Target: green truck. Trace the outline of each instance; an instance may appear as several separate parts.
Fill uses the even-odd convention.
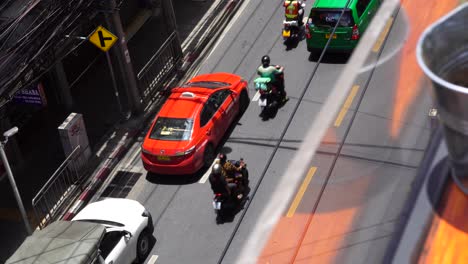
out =
[[[348,0],[332,0],[316,0],[310,12],[306,26],[306,39],[308,51],[312,53],[321,52],[324,48],[329,38],[333,38],[332,39],[326,51],[332,51],[351,52],[356,46],[361,36],[368,26],[373,16],[377,12],[382,0]],[[339,23],[334,35],[331,34],[333,29],[337,22]],[[342,13],[341,19],[339,19]]]

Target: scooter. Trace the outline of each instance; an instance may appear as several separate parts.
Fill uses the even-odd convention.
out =
[[[220,193],[215,193],[214,195],[213,202],[212,202],[214,210],[218,221],[218,218],[222,218],[223,213],[225,210],[225,204],[229,198],[228,196]]]
[[[277,87],[272,83],[271,78],[265,77],[259,77],[254,80],[256,90],[259,91],[260,97],[258,101],[258,105],[260,106],[261,110],[260,116],[264,119],[268,119],[272,115],[274,111],[277,111],[280,106],[280,103],[282,98],[279,92]],[[276,78],[283,80],[284,73],[283,73]]]
[[[289,40],[298,39],[299,37],[300,30],[299,26],[298,21],[295,20],[289,21],[284,20],[283,23],[283,28],[282,35],[285,42],[286,42]]]

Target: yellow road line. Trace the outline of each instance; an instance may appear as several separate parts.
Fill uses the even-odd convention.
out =
[[[317,167],[311,167],[307,175],[299,189],[287,213],[287,217],[292,217],[294,214],[305,192],[307,188],[317,169]]]
[[[354,85],[351,90],[350,93],[347,98],[335,121],[334,125],[335,127],[339,127],[341,124],[344,118],[356,95],[360,87],[359,85]]]
[[[390,17],[386,24],[384,29],[379,36],[372,50],[375,53],[379,52],[383,44],[385,39],[389,32],[394,19],[393,17]]]

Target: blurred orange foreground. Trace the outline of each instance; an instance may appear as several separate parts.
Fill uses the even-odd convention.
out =
[[[446,186],[445,191],[440,201],[439,208],[440,215],[435,215],[432,221],[431,226],[419,259],[419,264],[460,264],[468,263],[468,198],[450,179]]]
[[[455,8],[458,4],[458,0],[439,0],[433,1],[421,0],[401,1],[402,7],[408,15],[410,23],[410,29],[408,39],[403,48],[403,56],[399,70],[399,80],[397,86],[394,102],[394,106],[390,131],[390,135],[394,138],[398,138],[402,125],[405,121],[407,111],[418,96],[423,88],[425,89],[430,88],[421,86],[421,81],[424,75],[416,60],[416,48],[418,40],[425,29],[431,24]]]

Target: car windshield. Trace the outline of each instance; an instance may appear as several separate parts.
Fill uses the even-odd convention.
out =
[[[156,122],[150,134],[150,139],[167,140],[189,140],[191,136],[193,124],[193,119],[181,118],[175,118],[159,117]]]
[[[190,87],[200,87],[205,88],[214,89],[222,87],[229,86],[230,84],[225,82],[209,81],[201,81],[197,82],[191,82],[187,83],[182,86],[183,88]]]
[[[342,12],[341,10],[332,10],[316,9],[312,9],[311,13],[312,23],[317,26],[328,27],[334,27],[337,22],[339,19]],[[350,10],[346,10],[343,14],[343,15],[339,23],[339,26],[344,27],[349,27],[353,26],[354,23],[352,15]]]

